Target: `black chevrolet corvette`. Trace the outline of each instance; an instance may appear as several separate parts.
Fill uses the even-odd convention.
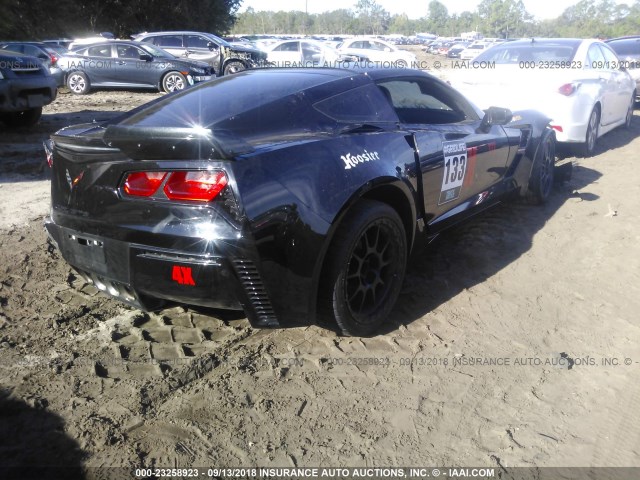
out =
[[[48,143],[48,159],[52,167],[52,209],[45,226],[65,260],[102,291],[142,309],[157,309],[166,301],[226,309],[243,309],[254,326],[279,326],[312,322],[318,317],[334,319],[345,334],[371,335],[388,315],[399,294],[409,253],[416,241],[426,241],[444,229],[510,196],[520,196],[533,203],[544,202],[551,193],[555,163],[555,138],[546,118],[533,111],[515,113],[494,107],[482,113],[448,85],[426,73],[412,70],[273,69],[248,71],[215,80],[152,102],[108,123],[71,126],[57,132]]]

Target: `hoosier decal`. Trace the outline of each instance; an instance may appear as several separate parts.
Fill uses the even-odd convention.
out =
[[[353,155],[349,153],[340,157],[345,165],[344,169],[350,169],[357,166],[362,163],[371,161],[380,160],[379,155],[377,151],[373,152],[369,152],[365,149],[364,152],[357,155]]]

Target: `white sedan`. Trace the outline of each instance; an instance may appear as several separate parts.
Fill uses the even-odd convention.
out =
[[[267,61],[278,67],[291,67],[295,68],[304,67],[312,67],[335,66],[336,62],[342,61],[342,56],[334,49],[318,41],[303,39],[293,39],[276,42],[263,48],[267,55]]]
[[[387,67],[397,67],[401,68],[412,67],[416,68],[417,59],[413,53],[398,48],[381,40],[374,38],[359,38],[357,37],[346,40],[338,46],[338,51],[344,55],[354,57],[361,61],[367,61]]]
[[[450,83],[483,109],[493,105],[500,105],[514,110],[533,109],[540,111],[549,117],[558,141],[574,144],[582,156],[593,155],[597,139],[617,126],[630,124],[633,114],[636,84],[626,70],[620,68],[620,63],[614,51],[604,43],[596,40],[566,39],[532,39],[507,42],[492,47],[473,59],[473,69],[456,70],[447,77]]]
[[[483,42],[477,42],[468,46],[462,51],[460,53],[460,59],[465,60],[472,60],[485,50],[489,48],[490,44]]]

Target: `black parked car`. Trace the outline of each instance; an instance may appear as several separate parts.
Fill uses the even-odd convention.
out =
[[[27,126],[35,124],[40,119],[42,112],[42,107],[55,100],[57,93],[57,85],[55,80],[50,74],[48,70],[37,58],[6,50],[0,50],[0,119],[5,125],[10,127]]]
[[[55,79],[58,85],[59,86],[64,85],[64,73],[57,62],[61,55],[56,49],[42,42],[5,42],[0,44],[0,49],[4,49],[13,51],[37,58],[48,68],[50,73]]]
[[[77,125],[53,134],[47,153],[52,165],[52,210],[45,227],[67,261],[98,288],[123,301],[148,310],[159,307],[158,299],[233,310],[242,308],[255,326],[276,326],[313,321],[317,313],[335,319],[345,334],[370,335],[383,323],[397,299],[403,280],[408,256],[413,245],[513,194],[542,203],[550,196],[554,174],[555,138],[546,118],[535,112],[520,112],[514,121],[510,111],[493,107],[483,114],[445,83],[421,71],[377,69],[364,73],[341,69],[258,69],[224,77],[158,100],[109,123]]]
[[[620,59],[621,67],[627,70],[636,82],[636,102],[640,102],[640,35],[610,39],[605,42],[616,52],[619,59]]]
[[[460,53],[467,48],[470,44],[471,43],[457,43],[452,46],[451,46],[447,52],[447,57],[450,58],[460,58]]]
[[[210,33],[186,31],[167,31],[163,32],[148,32],[135,36],[134,40],[153,44],[180,58],[187,58],[206,62],[213,67],[216,75],[220,76],[238,72],[246,69],[266,66],[266,53],[250,46],[244,46],[230,43]]]
[[[155,88],[161,91],[171,92],[183,89],[190,85],[211,79],[213,75],[211,67],[205,63],[176,58],[168,52],[149,44],[127,41],[108,41],[84,46],[59,59],[58,63],[65,70],[67,87],[75,94],[87,94],[92,87],[149,88]]]

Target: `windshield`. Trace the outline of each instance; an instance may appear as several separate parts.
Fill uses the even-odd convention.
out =
[[[219,44],[225,47],[231,47],[231,44],[225,40],[215,35],[209,33],[205,34],[210,37],[216,41]]]

